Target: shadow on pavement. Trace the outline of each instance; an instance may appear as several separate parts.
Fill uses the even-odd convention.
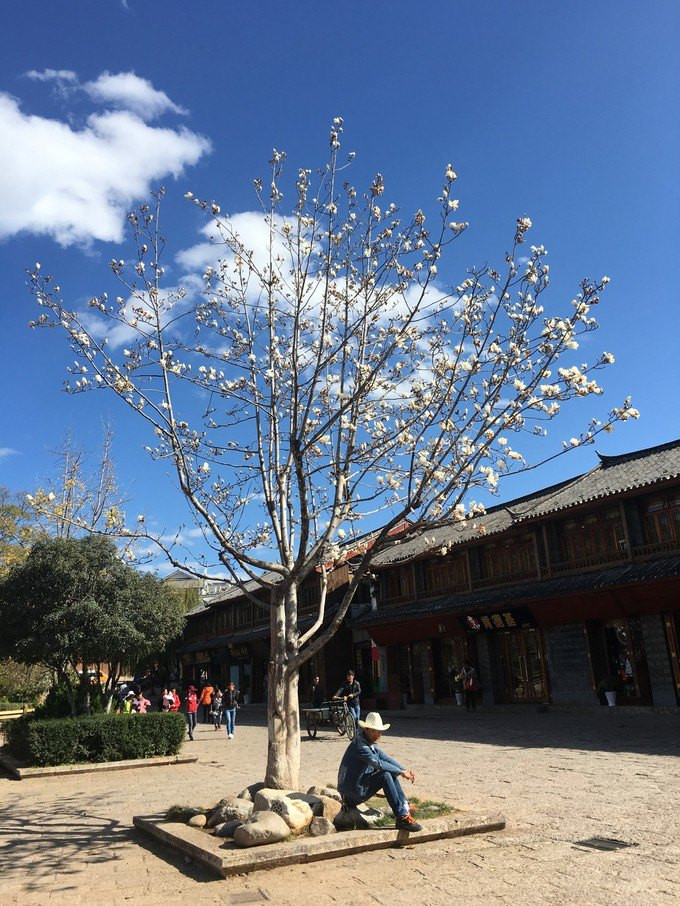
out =
[[[97,797],[78,795],[50,800],[49,805],[33,804],[29,807],[21,800],[0,806],[0,853],[2,857],[2,882],[9,883],[21,880],[25,892],[44,891],[46,883],[53,882],[57,875],[60,882],[59,889],[50,889],[66,899],[70,891],[82,890],[83,876],[94,863],[111,863],[113,867],[112,887],[127,886],[136,872],[129,864],[129,843],[135,843],[155,858],[163,859],[179,871],[198,882],[213,881],[215,876],[193,863],[188,863],[140,834],[130,825],[100,814],[101,800]]]
[[[674,714],[626,714],[624,709],[610,710],[604,707],[601,711],[532,713],[524,710],[515,712],[503,710],[480,709],[469,713],[465,711],[437,714],[426,712],[384,712],[384,718],[392,723],[392,732],[399,736],[524,749],[543,749],[547,748],[676,756],[680,754],[680,734],[678,730],[678,716]]]
[[[481,707],[469,713],[453,706],[411,706],[405,710],[380,712],[384,719],[392,723],[391,734],[409,738],[418,738],[526,749],[560,748],[598,752],[621,752],[675,756],[680,755],[679,715],[672,713],[627,713],[624,707],[611,709],[607,707],[568,711],[548,709],[544,714],[525,707]],[[238,711],[237,726],[266,727],[265,705],[249,705]],[[319,727],[317,739],[310,739],[303,724],[301,731],[301,741],[311,744],[347,740],[330,727]]]

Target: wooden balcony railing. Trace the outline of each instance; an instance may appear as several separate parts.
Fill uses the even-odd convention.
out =
[[[565,561],[551,564],[551,570],[554,575],[581,570],[593,569],[611,563],[625,561],[629,559],[627,549],[622,545],[621,547],[607,552],[601,552],[588,557],[576,559],[572,559]]]
[[[389,606],[411,602],[416,600],[417,597],[415,592],[409,592],[396,596],[384,597],[381,602],[388,606]]]
[[[664,541],[651,543],[634,547],[632,553],[634,559],[660,554],[676,552],[680,551],[680,538],[678,539],[671,539]]]
[[[472,588],[475,589],[485,588],[517,583],[525,580],[540,579],[541,575],[538,568],[519,571],[502,576],[497,576],[477,578],[472,580]]]
[[[420,593],[419,597],[425,599],[440,597],[451,594],[463,594],[470,591],[471,587],[469,583],[466,580],[465,582],[438,588],[426,588]]]

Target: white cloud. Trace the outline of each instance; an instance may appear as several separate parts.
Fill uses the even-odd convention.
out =
[[[9,447],[0,447],[0,462],[6,458],[13,455],[18,455],[19,451]]]
[[[233,234],[237,236],[245,248],[253,253],[253,260],[257,268],[261,270],[269,263],[269,227],[262,212],[245,211],[230,216],[227,222]],[[207,239],[178,253],[176,261],[183,267],[189,270],[203,270],[208,266],[216,266],[219,260],[229,263],[234,259],[233,253],[225,246],[215,223],[211,221],[200,230]],[[279,231],[286,221],[281,217],[275,216],[276,233],[274,238],[272,251],[274,255],[287,256],[286,245]]]
[[[129,110],[137,114],[143,119],[152,119],[166,112],[185,114],[187,111],[175,104],[164,91],[155,89],[151,82],[131,72],[112,74],[104,71],[97,79],[83,84],[82,88],[94,101],[104,104],[111,104],[115,107]]]
[[[51,81],[73,83],[78,83],[78,78],[76,73],[71,70],[57,70],[49,68],[41,71],[31,70],[26,73],[27,77],[35,81],[47,82]]]
[[[151,127],[131,111],[111,111],[91,115],[80,130],[63,121],[24,114],[15,98],[0,92],[0,134],[4,137],[0,147],[0,239],[23,231],[51,236],[63,246],[95,240],[120,241],[123,234],[124,216],[134,200],[147,196],[153,183],[169,175],[177,177],[212,149],[208,139],[189,130]]]
[[[153,119],[167,112],[184,115],[188,111],[173,102],[165,92],[155,88],[151,82],[131,72],[112,73],[105,71],[93,80],[82,83],[76,72],[69,70],[57,70],[49,68],[41,71],[33,70],[26,72],[26,76],[34,81],[53,83],[57,93],[63,97],[78,91],[84,92],[96,103],[117,109],[129,110],[145,120]]]

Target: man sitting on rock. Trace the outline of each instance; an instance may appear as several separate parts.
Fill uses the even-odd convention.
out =
[[[402,777],[415,783],[414,771],[407,770],[378,747],[377,743],[383,732],[391,727],[389,723],[384,724],[378,712],[370,712],[365,721],[358,720],[360,730],[346,750],[339,769],[338,780],[338,789],[343,798],[343,808],[353,808],[369,799],[382,789],[395,816],[397,829],[412,832],[421,831],[422,827],[414,819],[398,778]]]

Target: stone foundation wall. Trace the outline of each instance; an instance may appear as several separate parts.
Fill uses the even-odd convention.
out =
[[[502,699],[495,693],[491,661],[491,656],[488,637],[483,633],[479,633],[476,638],[477,646],[478,664],[479,670],[478,675],[482,690],[478,697],[478,701],[486,705],[498,704]]]
[[[582,623],[573,623],[544,629],[543,634],[545,646],[552,702],[556,704],[563,704],[587,706],[594,706],[598,704],[598,700],[592,688],[590,667],[587,649],[587,643]]]

